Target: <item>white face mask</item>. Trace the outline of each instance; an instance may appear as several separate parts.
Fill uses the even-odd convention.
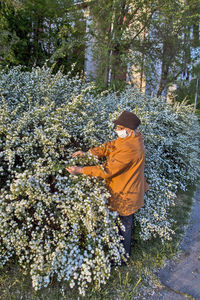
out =
[[[124,138],[128,136],[128,135],[125,129],[121,130],[116,130],[117,135],[121,138]]]

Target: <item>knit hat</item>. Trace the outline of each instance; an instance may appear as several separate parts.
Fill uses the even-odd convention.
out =
[[[112,122],[116,125],[120,125],[130,129],[134,130],[139,126],[141,122],[139,118],[133,113],[128,111],[124,111],[119,117],[119,118]]]

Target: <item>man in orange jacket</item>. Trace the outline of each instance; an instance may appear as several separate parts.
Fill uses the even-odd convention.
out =
[[[144,177],[145,151],[142,136],[136,129],[140,124],[139,118],[133,113],[125,110],[114,123],[116,126],[116,132],[119,136],[116,140],[105,143],[103,146],[90,149],[89,152],[100,158],[104,157],[108,158],[103,166],[84,166],[86,167],[72,166],[67,168],[68,172],[73,175],[84,174],[88,176],[93,176],[105,179],[106,180],[106,184],[110,192],[111,196],[109,200],[110,210],[118,212],[121,221],[125,228],[125,231],[120,229],[120,233],[124,238],[123,243],[127,256],[130,256],[131,248],[131,239],[133,220],[133,214],[144,205],[144,193],[148,190],[148,186]],[[82,156],[86,153],[78,151],[73,154],[74,157],[78,155]]]

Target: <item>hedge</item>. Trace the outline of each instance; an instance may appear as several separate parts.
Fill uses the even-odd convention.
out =
[[[137,114],[142,122],[140,130],[143,135],[146,151],[146,164],[145,175],[150,186],[145,198],[145,206],[134,215],[140,224],[140,237],[145,240],[157,235],[163,241],[171,238],[173,234],[172,226],[173,222],[168,213],[169,209],[174,203],[177,191],[185,189],[199,177],[199,142],[198,135],[200,128],[197,118],[189,106],[183,103],[171,105],[159,98],[147,98],[132,87],[128,87],[119,95],[113,92],[96,93],[95,86],[79,78],[71,78],[59,72],[53,75],[47,67],[33,69],[32,72],[23,72],[19,66],[8,70],[1,70],[0,75],[0,222],[0,261],[1,267],[15,256],[22,268],[31,275],[33,286],[36,290],[47,286],[54,276],[60,281],[68,281],[71,287],[77,286],[80,294],[84,295],[91,283],[98,287],[109,279],[111,271],[111,262],[120,263],[124,252],[118,232],[118,214],[108,209],[109,193],[106,188],[104,180],[84,176],[71,176],[65,169],[69,165],[91,165],[101,163],[92,154],[82,158],[72,158],[72,153],[79,149],[86,151],[90,148],[101,144],[116,137],[112,122],[123,110],[127,109]]]

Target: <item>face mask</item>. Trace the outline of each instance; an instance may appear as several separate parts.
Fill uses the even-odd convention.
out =
[[[116,130],[117,135],[121,138],[124,138],[128,136],[128,135],[125,129],[123,130]]]

